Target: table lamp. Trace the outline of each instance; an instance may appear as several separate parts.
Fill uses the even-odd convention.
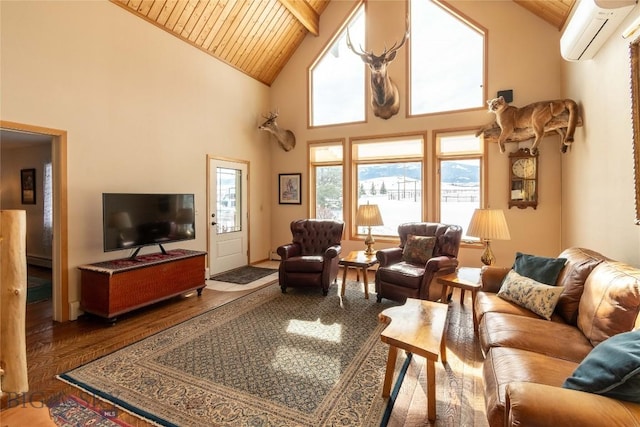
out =
[[[482,264],[491,265],[496,261],[490,246],[490,240],[510,240],[510,235],[503,210],[499,209],[476,209],[473,214],[466,234],[469,236],[478,237],[484,242],[485,248],[481,257]]]
[[[357,226],[364,226],[368,227],[368,234],[364,242],[367,247],[365,251],[365,255],[372,255],[376,252],[373,249],[373,245],[375,241],[371,233],[371,227],[384,225],[383,223],[378,205],[366,203],[368,205],[360,205],[357,212],[356,221]]]

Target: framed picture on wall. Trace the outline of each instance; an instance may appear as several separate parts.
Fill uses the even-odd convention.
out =
[[[279,174],[279,204],[301,204],[301,173],[294,173],[292,174]]]
[[[36,204],[36,170],[32,168],[33,169],[21,169],[21,200],[22,204]]]

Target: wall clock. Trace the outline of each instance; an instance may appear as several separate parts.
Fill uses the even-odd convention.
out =
[[[510,163],[509,198],[509,208],[515,206],[522,209],[529,207],[537,208],[538,196],[537,176],[538,172],[538,156],[530,153],[529,149],[523,148],[515,152],[509,154]]]

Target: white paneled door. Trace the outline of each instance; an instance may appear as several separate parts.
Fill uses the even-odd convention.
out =
[[[210,158],[208,175],[209,179],[209,209],[208,213],[209,231],[209,271],[211,275],[237,268],[248,264],[248,213],[247,209],[248,177],[248,163]]]

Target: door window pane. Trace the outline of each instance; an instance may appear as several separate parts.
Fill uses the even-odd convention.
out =
[[[216,230],[217,234],[221,234],[240,231],[242,229],[241,206],[241,197],[235,197],[241,195],[242,190],[241,186],[242,170],[218,167],[216,181],[217,185],[216,216]]]

